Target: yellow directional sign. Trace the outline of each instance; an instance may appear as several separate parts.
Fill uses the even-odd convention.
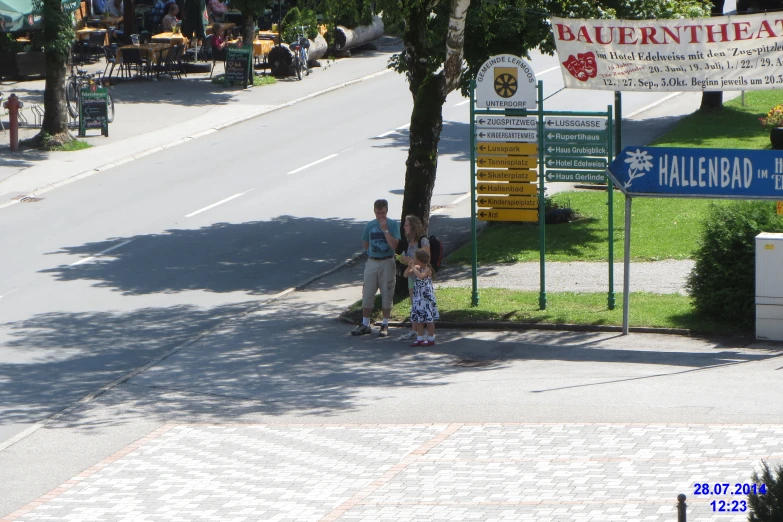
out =
[[[783,201],[777,201],[776,206],[776,213],[779,215],[783,215]]]
[[[477,212],[478,219],[484,221],[515,221],[534,222],[538,221],[538,210],[494,210],[483,210],[483,209]]]
[[[514,195],[535,195],[537,192],[537,186],[529,183],[477,183],[477,193],[487,195],[503,194]]]
[[[478,142],[476,147],[480,155],[481,154],[509,154],[530,155],[537,154],[538,150],[538,143],[508,142]]]
[[[476,162],[479,168],[499,168],[522,169],[535,168],[537,165],[537,158],[534,156],[480,156],[477,157]]]
[[[522,182],[535,182],[538,180],[537,171],[531,170],[523,170],[519,169],[515,170],[510,169],[506,170],[483,170],[479,169],[477,172],[477,179],[481,181],[499,181]]]
[[[503,196],[478,196],[477,201],[478,207],[503,208],[538,208],[538,197],[534,196],[527,197]]]

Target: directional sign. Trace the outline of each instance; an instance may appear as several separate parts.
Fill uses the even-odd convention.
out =
[[[518,169],[535,168],[537,165],[537,158],[533,156],[478,156],[476,162],[479,167],[484,168],[514,168]]]
[[[479,196],[477,200],[478,207],[503,208],[538,208],[539,203],[537,196],[525,197],[503,196]]]
[[[537,193],[537,189],[536,185],[527,183],[477,183],[477,193],[485,195],[505,194],[512,195],[534,195]]]
[[[783,198],[783,151],[774,150],[626,147],[612,163],[609,170],[617,186],[627,195],[657,197],[664,195],[676,197],[697,197],[777,200]]]
[[[480,154],[500,154],[523,155],[530,155],[538,153],[538,145],[535,143],[523,143],[501,142],[478,142],[476,148]]]
[[[479,169],[477,172],[477,179],[481,181],[498,181],[521,182],[535,182],[538,180],[537,171],[531,170],[510,169],[506,170],[483,170]]]
[[[547,144],[554,143],[567,143],[590,144],[607,143],[608,132],[585,132],[581,131],[577,132],[569,131],[550,131],[548,130],[543,133]]]
[[[549,182],[563,182],[586,183],[607,183],[607,177],[604,172],[590,172],[570,171],[548,170],[545,175],[546,180]]]
[[[544,118],[544,127],[546,130],[555,129],[585,130],[607,130],[607,119],[594,117],[561,117],[549,116]]]
[[[603,158],[578,158],[568,157],[562,158],[549,156],[545,161],[546,168],[564,168],[587,169],[592,169],[605,170],[607,167],[607,160]]]
[[[531,109],[536,107],[537,101],[537,93],[535,73],[530,65],[521,58],[508,54],[504,54],[491,57],[480,67],[476,75],[476,87],[475,94],[477,107],[484,108],[513,109]]]
[[[538,121],[537,117],[505,116],[486,116],[482,115],[476,117],[475,122],[476,127],[495,129],[538,129]]]
[[[492,130],[478,129],[475,133],[477,140],[485,142],[489,141],[498,142],[538,142],[538,134],[537,130],[507,130],[503,129],[497,130]]]
[[[530,222],[534,222],[538,221],[538,210],[480,210],[477,214],[478,218],[483,221],[509,221]]]
[[[776,204],[776,214],[779,215],[783,215],[783,201],[777,201]]]
[[[608,146],[604,144],[596,145],[575,145],[547,144],[544,151],[548,154],[563,156],[561,155],[589,156],[607,156],[609,152]]]

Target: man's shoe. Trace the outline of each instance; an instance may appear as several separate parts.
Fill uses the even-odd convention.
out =
[[[413,330],[409,330],[407,333],[399,337],[399,340],[407,341],[414,340],[417,338],[417,334]]]
[[[382,324],[380,328],[379,335],[379,337],[386,337],[389,335],[389,331],[388,324]]]
[[[419,346],[426,347],[430,347],[435,345],[435,341],[425,340],[424,340],[419,343]]]
[[[415,347],[422,346],[425,341],[421,341],[417,340],[410,344],[410,347]]]
[[[369,325],[359,324],[355,329],[351,331],[351,335],[357,336],[362,335],[371,334],[372,330],[370,326]]]

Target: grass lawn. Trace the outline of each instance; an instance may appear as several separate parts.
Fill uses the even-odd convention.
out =
[[[616,293],[616,306],[614,310],[607,310],[607,293],[583,293],[561,292],[547,293],[547,310],[538,310],[538,292],[487,288],[480,291],[479,307],[471,307],[471,290],[460,288],[442,288],[437,291],[438,305],[442,321],[458,322],[469,321],[515,321],[527,323],[574,324],[587,325],[622,325],[622,293]],[[708,334],[726,334],[737,333],[736,328],[698,316],[694,313],[688,297],[677,294],[640,293],[630,293],[629,307],[631,312],[629,318],[630,326],[690,329],[693,333]],[[410,303],[407,298],[395,303],[392,310],[392,321],[406,320],[410,312]],[[361,302],[357,301],[346,314],[351,319],[358,323],[361,317]],[[380,296],[377,296],[374,320],[380,320]]]
[[[481,289],[479,307],[470,307],[470,289],[447,288],[437,291],[442,320],[499,320],[596,325],[620,325],[622,321],[622,293],[616,293],[616,310],[606,310],[606,293],[548,293],[548,310],[538,310],[538,293],[491,289]],[[726,103],[721,111],[697,112],[682,119],[670,132],[653,142],[651,146],[735,149],[770,149],[769,132],[758,122],[772,107],[783,102],[783,93],[776,91],[755,91],[746,93],[744,107],[739,97]],[[701,234],[701,223],[709,211],[709,203],[725,204],[724,200],[657,198],[635,198],[632,210],[631,253],[634,261],[690,258]],[[605,191],[577,191],[554,195],[552,199],[561,206],[571,206],[580,217],[571,223],[546,226],[546,259],[550,261],[606,261],[608,254],[608,199]],[[719,324],[696,316],[687,296],[632,293],[630,297],[630,326],[686,328],[695,332],[720,334],[737,333],[736,325]],[[491,223],[485,227],[478,241],[478,264],[505,262],[539,261],[539,229],[537,224],[513,223]],[[624,233],[624,196],[615,191],[614,204],[614,261],[622,261]],[[466,244],[449,256],[447,263],[470,264],[471,244]],[[407,317],[408,301],[395,305],[394,313],[397,318]]]

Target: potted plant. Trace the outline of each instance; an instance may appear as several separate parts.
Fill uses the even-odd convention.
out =
[[[770,140],[773,149],[779,150],[783,149],[783,104],[779,104],[770,110],[765,117],[759,119],[763,127],[764,127],[770,130]]]

